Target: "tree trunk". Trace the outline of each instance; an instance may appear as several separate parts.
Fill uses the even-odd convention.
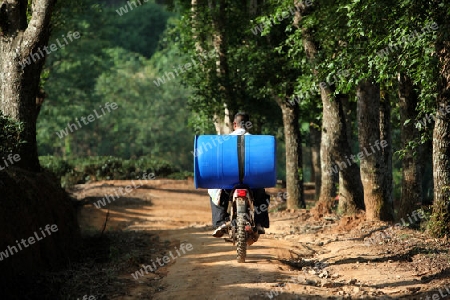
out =
[[[299,125],[299,109],[297,105],[291,105],[286,102],[285,98],[281,98],[273,92],[273,97],[281,109],[284,127],[286,162],[286,179],[287,201],[287,208],[290,209],[305,208],[306,206],[304,199],[303,178],[302,153],[301,135]],[[286,92],[287,95],[292,96],[292,91],[290,87],[290,91]]]
[[[201,55],[201,54],[205,52],[203,46],[205,42],[203,37],[201,36],[199,28],[200,26],[200,29],[203,24],[202,25],[201,14],[199,18],[199,13],[202,8],[203,10],[205,5],[206,7],[206,0],[191,0],[191,8],[192,30],[192,35],[193,39],[195,42],[195,49],[197,53]]]
[[[351,106],[353,104],[356,108],[356,103],[351,103],[350,103],[348,95],[341,95],[340,99],[342,104],[344,118],[346,126],[346,132],[348,145],[351,147],[353,139],[353,135],[352,124],[355,122],[356,118],[356,110],[355,108],[355,112],[352,113]]]
[[[299,127],[299,109],[297,105],[292,106],[279,97],[275,97],[276,100],[282,110],[284,130],[286,154],[286,175],[287,197],[287,209],[296,209],[300,207],[304,208],[306,207],[304,199],[303,186],[303,172],[301,163],[302,163],[301,139]]]
[[[217,115],[214,115],[214,123],[216,130],[217,134],[220,135],[228,134],[232,132],[232,122],[230,122],[233,116],[232,117],[225,103],[224,105],[224,114],[221,116]]]
[[[312,122],[309,127],[310,129],[311,151],[311,172],[315,185],[315,200],[319,200],[321,185],[321,177],[320,152],[320,147],[321,134],[320,127]]]
[[[216,61],[216,71],[217,77],[222,78],[228,76],[228,70],[226,57],[224,53],[226,53],[226,45],[224,42],[224,19],[223,10],[225,8],[221,0],[219,2],[203,0],[191,0],[191,11],[193,39],[195,42],[195,47],[196,51],[200,56],[205,52],[205,48],[208,48],[209,41],[206,41],[204,37],[200,34],[201,30],[199,27],[204,26],[204,20],[202,19],[202,10],[208,10],[211,14],[213,22],[212,23],[214,31],[213,38],[213,47],[218,55]],[[228,104],[229,97],[224,98],[223,110],[220,110],[213,115],[213,121],[217,134],[221,135],[231,133],[233,130],[232,122]],[[203,68],[204,73],[208,71]],[[225,93],[230,89],[226,88]],[[228,82],[226,79],[224,82]],[[223,93],[225,91],[221,89]]]
[[[414,88],[413,83],[407,75],[403,74],[398,74],[398,87],[401,133],[402,147],[405,151],[402,161],[402,169],[401,196],[397,205],[398,209],[397,218],[406,218],[407,215],[418,208],[421,204],[423,195],[422,188],[422,167],[420,161],[423,152],[421,144],[414,149],[408,147],[409,141],[418,141],[419,137],[419,132],[415,126],[415,121],[417,118],[417,113],[416,109],[418,102],[418,96]],[[405,124],[408,119],[409,123]]]
[[[309,130],[310,148],[310,177],[309,182],[313,183],[314,181],[315,183],[315,171],[314,166],[313,157],[315,153],[313,153],[313,140],[311,139],[315,138],[311,132],[311,125],[314,123],[310,123],[309,126]]]
[[[228,59],[227,55],[228,51],[227,21],[228,7],[228,2],[225,0],[208,0],[208,4],[212,18],[212,43],[217,56],[216,61],[216,72],[218,80],[218,97],[222,98],[225,105],[225,133],[227,124],[230,132],[233,130],[232,123],[232,119],[233,115],[239,107],[236,107],[237,98],[234,94],[230,78],[229,80],[230,73]],[[228,115],[228,120],[227,117],[227,111],[229,110]],[[233,113],[230,116],[229,112]]]
[[[330,140],[330,151],[332,160],[338,164],[328,171],[336,174],[339,167],[339,212],[342,214],[354,214],[360,209],[364,209],[363,193],[359,168],[355,160],[351,160],[352,155],[347,134],[347,130],[346,117],[344,113],[343,102],[346,96],[342,95],[337,95],[334,100],[332,97],[332,90],[324,85],[321,85],[321,94],[323,101],[323,115],[324,125]]]
[[[297,154],[298,158],[297,167],[298,189],[299,189],[298,202],[297,206],[304,209],[306,208],[306,205],[304,197],[304,176],[303,161],[302,140],[301,131],[299,127],[299,111],[297,110],[295,118],[296,119],[297,119],[296,125],[297,123],[297,128],[293,127],[294,133],[296,132],[295,130],[297,130],[297,140],[296,144],[297,150]],[[292,137],[295,138],[295,136]]]
[[[342,214],[353,214],[360,210],[364,210],[365,206],[363,196],[363,190],[361,180],[359,167],[351,158],[349,166],[352,170],[348,170],[351,174],[339,177],[339,203],[338,212]],[[353,131],[351,125],[355,118],[352,119],[351,103],[350,103],[347,95],[338,95],[337,98],[339,106],[342,107],[342,113],[340,114],[341,122],[345,125],[346,137],[342,136],[340,138],[345,144],[345,139],[347,144],[338,147],[345,147],[349,149],[350,157],[348,153],[341,153],[347,158],[351,157],[352,149]],[[350,178],[353,174],[354,178],[354,183],[357,190],[358,198],[354,200],[351,199],[352,195],[348,192],[353,189],[343,178]]]
[[[450,42],[446,36],[448,36],[448,29],[443,29],[438,34],[438,40],[436,44],[436,50],[439,60],[439,76],[437,85],[438,89],[436,119],[433,134],[433,167],[434,189],[434,195],[433,212],[431,220],[434,225],[432,229],[432,233],[437,236],[441,237],[450,233],[450,113],[446,113],[446,109],[450,104]],[[443,109],[443,112],[439,111]]]
[[[338,210],[340,214],[350,215],[365,209],[363,188],[360,173],[360,169],[356,161],[352,161],[345,169],[339,171],[339,205]],[[341,160],[344,156],[346,160],[352,156],[350,140],[351,142],[350,130],[348,130],[349,125],[347,121],[347,117],[344,108],[344,102],[349,100],[346,95],[337,95],[335,101],[339,114],[336,120],[337,122],[336,127],[341,129],[335,133],[338,135],[335,138],[337,143],[334,152]]]
[[[323,105],[323,112],[322,135],[320,155],[322,172],[320,195],[319,202],[323,202],[328,203],[324,206],[330,208],[336,194],[336,189],[335,184],[338,179],[338,175],[332,172],[332,163],[333,159],[343,159],[345,154],[350,155],[350,145],[348,144],[346,123],[341,101],[338,99],[332,99],[332,92],[329,86],[321,84],[321,97]],[[362,197],[362,189],[359,176],[359,170],[357,165],[353,164],[341,170],[340,175],[342,178],[340,186],[340,206],[342,213],[352,213],[360,209],[364,208]],[[317,46],[314,41],[312,34],[308,29],[302,28],[302,41],[306,55],[310,61],[312,66],[314,66],[317,52]],[[302,16],[307,10],[305,6],[301,5],[301,11],[297,12],[297,16],[295,22],[297,25]]]
[[[31,171],[39,171],[40,167],[38,158],[36,136],[36,126],[37,112],[36,99],[39,89],[40,76],[45,60],[45,55],[38,55],[43,47],[48,44],[49,34],[49,27],[52,10],[56,2],[55,0],[43,0],[33,1],[32,8],[32,17],[27,25],[27,1],[12,0],[1,4],[0,12],[0,109],[5,115],[23,123],[23,131],[20,137],[23,142],[18,149],[20,159],[15,165]],[[31,64],[22,66],[24,59],[31,59]]]
[[[36,139],[36,122],[39,103],[42,104],[42,94],[38,95],[40,78],[45,59],[46,45],[48,44],[51,14],[56,2],[55,0],[36,0],[30,1],[9,0],[0,2],[0,110],[6,115],[24,124],[21,137],[22,143],[17,151],[21,158],[13,167],[2,172],[2,177],[8,184],[0,187],[2,206],[0,213],[1,232],[0,239],[2,246],[13,245],[15,239],[27,232],[38,232],[38,227],[53,223],[57,228],[58,233],[51,237],[47,237],[46,242],[39,243],[2,263],[2,272],[0,280],[2,284],[9,280],[16,283],[18,277],[22,281],[29,275],[34,275],[38,272],[62,267],[65,263],[70,262],[69,255],[73,253],[74,247],[80,243],[80,238],[76,216],[72,203],[53,175],[40,171]],[[31,19],[27,22],[27,10],[31,13]],[[27,9],[30,2],[31,12]],[[30,63],[23,63],[26,59]]]
[[[330,120],[324,114],[322,124],[320,151],[321,177],[321,182],[319,202],[329,203],[329,207],[337,194],[336,184],[338,181],[338,173],[332,172],[332,162],[333,162],[331,154],[332,152],[332,143],[329,124]]]
[[[331,154],[333,146],[330,123],[332,122],[333,115],[325,112],[328,104],[327,91],[321,92],[322,104],[324,102],[321,135],[320,150],[321,182],[319,196],[319,204],[318,208],[320,213],[323,213],[322,208],[322,203],[325,203],[325,207],[330,210],[336,195],[336,184],[338,180],[338,174],[331,173],[332,162],[332,158]],[[313,68],[315,62],[315,56],[317,52],[317,47],[309,30],[303,28],[302,33],[303,37],[302,42],[307,56]],[[299,11],[296,13],[297,16],[294,21],[298,24],[298,23],[302,16]]]
[[[392,149],[391,122],[391,106],[389,97],[387,93],[383,93],[384,97],[380,98],[380,141],[386,141],[387,145],[380,150],[382,158],[383,166],[385,170],[383,178],[383,189],[385,192],[384,200],[386,204],[386,209],[388,210],[388,214],[393,220],[394,216],[393,193],[393,180],[392,157],[393,152]]]
[[[386,175],[387,169],[384,160],[380,138],[380,90],[379,85],[368,81],[364,81],[359,84],[357,88],[357,95],[358,101],[357,106],[358,132],[360,152],[357,154],[361,162],[360,164],[361,176],[364,192],[364,199],[366,210],[366,216],[367,220],[381,220],[388,221],[393,219],[392,212],[390,205],[386,200],[389,196],[389,192],[386,188]]]

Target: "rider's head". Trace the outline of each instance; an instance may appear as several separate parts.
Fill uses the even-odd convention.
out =
[[[247,113],[243,112],[238,112],[234,117],[233,126],[234,130],[241,128],[246,130],[250,128],[249,124],[251,124],[249,120],[249,116]]]

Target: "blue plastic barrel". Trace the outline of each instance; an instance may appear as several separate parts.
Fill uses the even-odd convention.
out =
[[[195,137],[194,142],[194,181],[196,188],[213,188],[230,189],[240,183],[240,174],[238,156],[238,135],[200,135]],[[252,188],[274,187],[276,183],[276,141],[274,136],[266,135],[244,135],[244,148],[242,176],[242,183],[248,185]]]

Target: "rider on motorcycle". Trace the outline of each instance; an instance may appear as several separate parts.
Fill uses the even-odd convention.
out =
[[[226,223],[229,219],[229,215],[226,210],[230,196],[231,190],[209,189],[208,192],[210,196],[210,200],[212,213],[212,222],[215,229],[212,235],[218,238],[222,237],[228,230]],[[266,194],[264,189],[252,189],[254,200],[254,218],[258,232],[261,234],[265,233],[264,227],[269,229],[269,223],[268,208],[270,200],[270,196]],[[251,123],[248,114],[240,112],[235,115],[233,125],[234,131],[229,135],[249,135],[247,129],[251,128]]]

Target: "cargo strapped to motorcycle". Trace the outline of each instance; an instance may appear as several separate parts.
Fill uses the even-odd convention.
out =
[[[275,186],[276,182],[276,141],[274,136],[266,135],[201,135],[194,138],[194,151],[192,151],[194,158],[194,182],[196,188],[221,189],[233,189],[236,184],[244,184],[248,185],[252,188],[262,188]]]
[[[238,155],[238,160],[239,178],[239,182],[242,183],[243,183],[245,171],[245,135],[238,135],[237,147]]]

